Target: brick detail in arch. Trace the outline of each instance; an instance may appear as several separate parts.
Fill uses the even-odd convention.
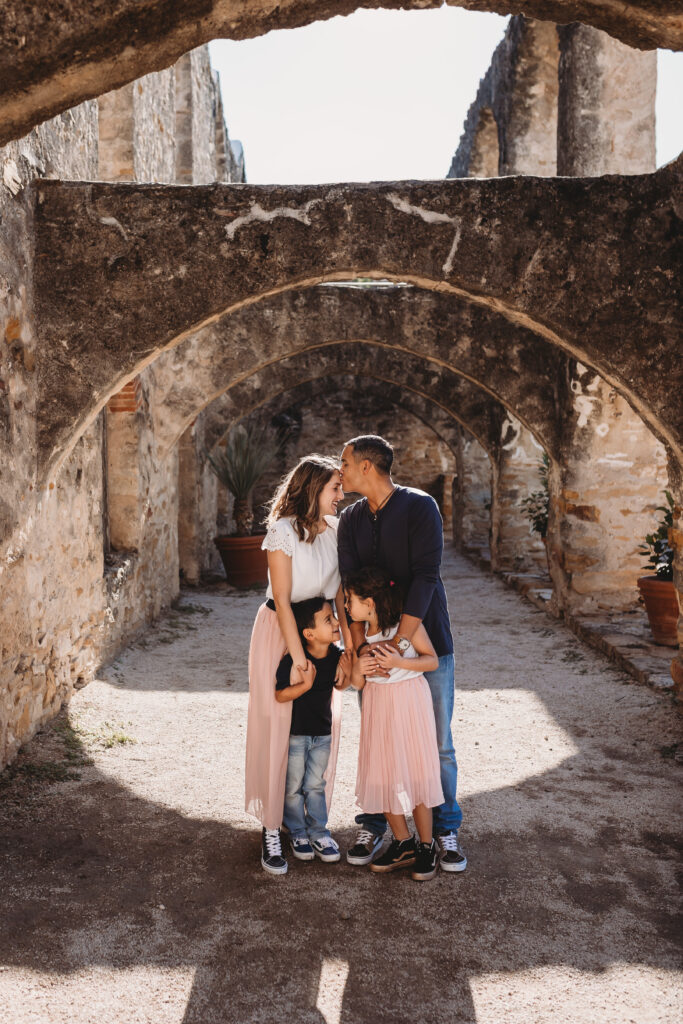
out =
[[[142,390],[139,376],[137,376],[112,397],[107,404],[107,411],[111,413],[134,413],[141,407],[142,401]]]

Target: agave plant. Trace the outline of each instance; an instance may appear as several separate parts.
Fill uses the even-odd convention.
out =
[[[262,428],[240,424],[231,430],[224,445],[219,447],[212,453],[206,453],[210,467],[218,479],[234,497],[235,535],[242,537],[251,535],[253,524],[252,493],[255,485],[272,463],[278,452],[279,447],[277,441]]]
[[[643,568],[653,572],[657,579],[667,581],[673,581],[673,564],[674,552],[669,543],[669,530],[673,525],[674,499],[669,491],[664,491],[668,506],[658,506],[656,510],[665,514],[661,517],[656,531],[646,535],[645,541],[639,548],[639,553],[648,559]]]

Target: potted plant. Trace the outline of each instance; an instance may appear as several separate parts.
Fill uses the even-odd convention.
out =
[[[655,642],[667,646],[678,646],[677,633],[677,624],[679,612],[677,598],[673,580],[673,549],[670,544],[669,533],[673,526],[674,501],[670,492],[665,490],[667,505],[657,507],[657,511],[663,513],[656,530],[646,536],[645,541],[639,548],[640,553],[648,559],[645,568],[650,570],[652,574],[638,578],[637,583],[644,602],[650,626]]]
[[[214,449],[213,453],[206,453],[209,465],[221,484],[225,486],[234,498],[233,514],[235,522],[235,533],[217,536],[214,541],[222,559],[228,580],[235,587],[244,587],[256,583],[265,583],[267,579],[267,555],[261,548],[263,534],[252,536],[254,519],[252,496],[255,485],[272,463],[279,450],[278,442],[261,428],[240,424],[231,430],[224,445]]]
[[[533,492],[519,502],[519,506],[525,511],[531,527],[531,532],[539,534],[546,550],[546,559],[548,555],[547,538],[550,499],[549,495],[548,474],[550,464],[548,455],[544,452],[541,460],[538,464],[539,476],[541,483],[541,489]]]

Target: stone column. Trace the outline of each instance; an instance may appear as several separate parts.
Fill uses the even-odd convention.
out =
[[[683,467],[669,454],[668,462],[669,474],[669,487],[675,502],[673,518],[673,526],[670,532],[670,543],[674,550],[674,585],[676,589],[679,610],[678,627],[678,635],[679,649],[670,666],[671,675],[674,682],[674,688],[679,702],[683,701]]]
[[[458,550],[480,553],[489,549],[490,516],[492,484],[492,463],[483,447],[469,433],[462,431],[462,441],[456,462],[458,469],[453,504],[454,544]]]
[[[589,176],[607,174],[632,174],[647,173],[655,169],[655,131],[656,51],[646,52],[632,49],[601,31],[579,23],[558,27],[560,48],[557,153],[557,174],[565,176]]]
[[[491,565],[493,570],[512,571],[547,571],[545,547],[539,534],[532,532],[526,512],[520,507],[520,501],[542,487],[538,471],[545,451],[529,431],[509,413],[502,424],[500,443],[495,456],[496,471],[494,475],[495,485],[492,490],[491,519]]]
[[[106,409],[106,508],[109,546],[112,551],[138,551],[140,546],[142,519],[142,505],[140,475],[140,436],[141,430],[140,413],[142,402],[140,377],[136,377],[109,400]]]
[[[563,404],[562,460],[550,476],[551,519],[548,534],[552,573],[559,607],[578,614],[632,608],[637,601],[636,579],[643,574],[639,545],[653,526],[656,506],[663,503],[663,490],[668,484],[665,450],[621,396],[610,385],[592,371],[572,360],[569,364]]]

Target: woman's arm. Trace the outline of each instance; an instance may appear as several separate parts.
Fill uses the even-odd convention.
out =
[[[438,667],[438,657],[424,627],[421,623],[413,635],[411,642],[418,656],[411,658],[402,657],[391,644],[387,643],[384,647],[373,646],[373,654],[378,664],[386,670],[392,667],[416,669],[421,672],[435,671]]]
[[[337,616],[340,626],[345,650],[350,650],[353,646],[344,603],[344,595],[341,583],[335,598],[335,605]]]
[[[308,660],[304,651],[291,606],[292,576],[292,557],[279,550],[267,552],[268,564],[273,595],[279,625],[289,653],[292,659],[292,675],[298,670],[303,671],[307,664]]]

